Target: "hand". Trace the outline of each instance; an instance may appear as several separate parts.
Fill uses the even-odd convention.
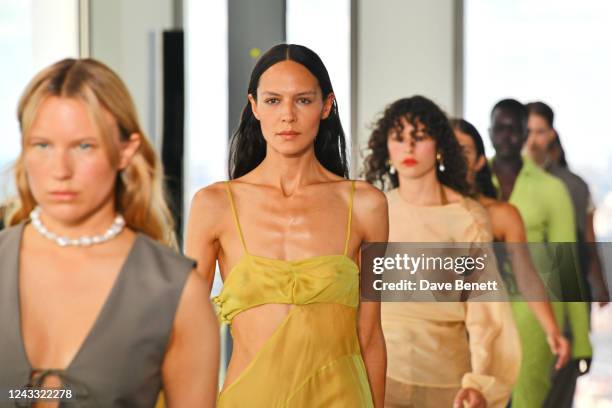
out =
[[[453,406],[455,408],[486,408],[487,404],[485,399],[482,393],[472,388],[462,388],[457,394],[454,401]]]
[[[570,343],[560,332],[555,332],[547,335],[547,341],[549,345],[551,352],[557,356],[557,361],[555,365],[555,369],[558,370],[565,366],[571,358],[571,348]]]

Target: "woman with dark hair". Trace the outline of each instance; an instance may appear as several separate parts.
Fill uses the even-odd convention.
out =
[[[540,166],[548,172],[561,180],[569,192],[573,205],[580,264],[585,287],[589,289],[589,298],[605,302],[609,301],[609,296],[606,286],[602,280],[601,261],[594,245],[587,244],[595,240],[593,224],[595,208],[588,184],[579,176],[569,169],[564,150],[558,133],[554,126],[554,113],[551,107],[543,102],[537,101],[526,105],[529,113],[528,120],[529,136],[526,145],[529,156]]]
[[[516,245],[526,242],[526,235],[524,223],[516,207],[507,202],[497,200],[497,190],[493,184],[491,171],[485,153],[483,140],[476,128],[470,123],[463,119],[452,119],[451,123],[458,141],[462,147],[468,168],[467,179],[475,196],[479,202],[488,212],[490,217],[495,241],[509,243],[506,249],[508,253],[519,291],[528,302],[529,306],[537,318],[546,335],[547,341],[552,353],[558,356],[556,364],[557,369],[562,367],[569,361],[571,349],[568,340],[563,336],[557,323],[543,283],[537,272],[526,247],[522,245]]]
[[[448,192],[456,198],[460,195],[469,196],[470,189],[465,177],[466,167],[459,144],[455,140],[452,130],[449,126],[447,117],[433,102],[422,96],[414,96],[410,98],[400,99],[389,106],[376,124],[367,147],[373,152],[365,160],[365,176],[367,181],[386,191],[388,186],[396,189],[399,185],[400,176],[390,159],[391,147],[401,148],[403,141],[402,134],[414,132],[415,138],[410,139],[416,146],[419,142],[427,141],[426,145],[436,147],[435,156],[430,158],[436,160],[437,166],[423,165],[417,167],[417,163],[405,163],[397,168],[414,168],[413,172],[424,166],[430,171],[435,169],[435,173],[428,174],[438,180],[436,186],[441,188],[441,193]],[[390,133],[394,134],[391,139]]]
[[[548,151],[551,162],[557,164],[561,167],[565,169],[569,168],[566,158],[565,151],[561,142],[560,137],[557,131],[555,129],[555,136],[551,142],[548,147]]]
[[[499,302],[388,302],[382,304],[382,321],[389,357],[385,400],[388,407],[447,407],[452,406],[487,407],[505,407],[518,371],[518,338],[509,306]],[[395,242],[419,242],[452,243],[491,242],[492,234],[487,213],[477,202],[469,198],[470,190],[467,180],[465,160],[445,114],[435,103],[421,95],[399,100],[389,105],[373,130],[369,143],[372,152],[366,159],[366,180],[383,188],[392,187],[387,193],[389,208],[389,240]]]
[[[223,388],[218,399],[219,407],[379,407],[383,406],[386,359],[384,340],[380,323],[380,303],[359,303],[359,268],[356,260],[362,242],[386,242],[388,226],[385,196],[366,183],[346,180],[348,174],[344,136],[330,79],[322,61],[314,52],[303,46],[280,44],[267,51],[254,67],[248,89],[247,101],[239,127],[232,140],[229,167],[231,181],[213,184],[199,191],[194,198],[188,227],[187,252],[198,261],[198,269],[211,285],[217,260],[224,283],[223,291],[215,298],[222,321],[230,324],[234,345]]]
[[[462,119],[451,119],[450,123],[455,133],[454,133],[459,143],[465,159],[467,167],[467,180],[470,187],[471,194],[479,200],[482,205],[486,207],[481,200],[484,196],[494,200],[497,196],[497,190],[492,181],[492,173],[486,158],[484,143],[477,130],[472,124]]]

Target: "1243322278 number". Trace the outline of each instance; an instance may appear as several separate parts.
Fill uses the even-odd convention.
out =
[[[58,401],[62,401],[74,399],[74,392],[69,388],[40,388],[28,387],[26,388],[9,389],[7,394],[9,400],[44,400],[49,401],[53,400]]]

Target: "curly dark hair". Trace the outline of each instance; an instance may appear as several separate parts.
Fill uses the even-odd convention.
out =
[[[366,181],[377,186],[383,190],[387,190],[388,184],[392,188],[398,187],[399,183],[397,174],[390,174],[389,157],[387,145],[389,134],[393,131],[402,132],[401,118],[404,118],[416,128],[418,122],[425,126],[424,131],[435,140],[438,152],[442,155],[445,169],[443,173],[436,167],[436,176],[440,183],[451,188],[464,195],[470,195],[470,188],[467,181],[467,168],[461,148],[455,137],[446,115],[434,102],[423,96],[417,95],[409,98],[402,98],[387,106],[382,116],[376,123],[369,139],[368,148],[372,151],[365,159],[364,173]]]
[[[251,105],[247,99],[238,128],[231,139],[229,150],[228,170],[230,179],[238,178],[251,171],[263,161],[266,155],[266,143],[262,133],[260,123],[254,116]],[[328,72],[320,57],[312,50],[304,46],[292,44],[278,44],[261,56],[253,69],[249,83],[247,93],[256,98],[260,77],[268,68],[277,63],[289,60],[296,62],[304,66],[317,78],[324,98],[334,92]],[[337,102],[334,98],[331,112],[326,119],[321,120],[318,133],[314,143],[315,155],[318,161],[328,170],[347,179],[349,174],[345,135],[340,120]]]

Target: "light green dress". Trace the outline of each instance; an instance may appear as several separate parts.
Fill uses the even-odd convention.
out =
[[[517,178],[509,200],[519,211],[526,228],[528,243],[559,242],[576,242],[574,213],[570,196],[561,181],[545,172],[528,159],[524,159],[524,164]],[[530,408],[542,406],[551,385],[550,380],[555,358],[550,351],[545,334],[538,321],[525,302],[513,302],[513,311],[521,339],[523,354],[519,378],[512,395],[512,408]],[[588,335],[589,323],[587,304],[582,302],[551,302],[558,323],[562,327],[567,318],[570,322],[572,334],[572,358],[591,357],[592,349]],[[545,282],[554,282],[557,277],[551,276],[552,262],[545,251],[532,251],[532,256],[539,273]],[[499,186],[498,180],[494,178],[494,183]]]

